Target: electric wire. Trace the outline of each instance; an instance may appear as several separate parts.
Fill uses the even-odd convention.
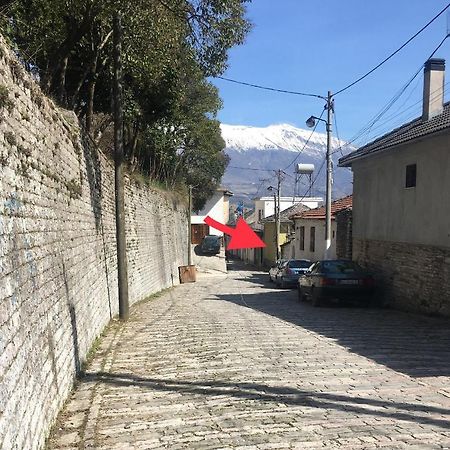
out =
[[[294,164],[298,159],[303,152],[310,141],[315,132],[317,127],[320,120],[316,120],[316,122],[309,136],[305,142],[302,148],[291,162],[291,163],[286,166],[283,170],[284,171],[286,170]],[[326,105],[322,111],[318,119],[322,119],[322,117],[326,109]]]
[[[366,136],[368,136],[373,129],[374,125],[379,122],[379,121],[391,108],[399,99],[412,83],[417,76],[422,71],[423,65],[421,65],[411,78],[378,113],[344,145],[348,146]],[[436,47],[426,60],[428,60],[434,56],[436,52],[440,49],[445,42],[449,35],[446,35]],[[432,94],[440,95],[437,93],[441,90],[440,88],[435,91]],[[341,146],[337,151],[340,151],[342,147],[342,143]],[[416,104],[421,102],[419,100]],[[384,122],[386,125],[387,121]],[[395,115],[392,117],[396,117]]]
[[[450,6],[449,2],[446,7],[443,9],[436,15],[425,25],[396,50],[387,57],[382,61],[362,76],[357,79],[343,88],[337,91],[333,96],[335,96],[347,90],[357,84],[363,80],[382,66],[405,47],[426,29],[446,11]]]
[[[227,168],[229,168],[242,170],[259,171],[270,172],[274,169],[269,169],[253,168],[245,167],[231,166],[227,166]]]
[[[406,112],[414,108],[411,112],[409,112],[405,118],[401,119],[400,125],[407,123],[415,118],[417,118],[423,108],[421,106],[417,107],[417,105],[422,103],[424,101],[422,100],[417,101],[405,108],[399,112],[398,109],[396,113],[386,117],[386,120],[381,123],[376,127],[372,128],[372,132],[373,132],[382,128],[389,123],[392,123],[393,120],[405,115]],[[430,94],[431,101],[441,95],[440,92],[443,90],[440,88]],[[394,129],[396,125],[391,125],[390,128]],[[450,84],[450,82],[446,82],[444,87]]]
[[[256,84],[237,80],[221,76],[216,76],[215,78],[223,80],[232,83],[236,84],[250,87],[258,89],[270,91],[287,94],[295,95],[300,96],[313,97],[323,99],[327,99],[320,95],[311,93],[307,93],[271,87]]]

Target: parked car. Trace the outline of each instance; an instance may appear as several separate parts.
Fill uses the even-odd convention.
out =
[[[300,301],[310,298],[314,306],[320,306],[323,300],[332,298],[341,300],[348,299],[371,302],[374,294],[375,284],[373,276],[362,268],[357,263],[347,260],[325,260],[314,263],[306,273],[299,278],[298,283],[298,296]]]
[[[276,280],[276,276],[281,267],[286,261],[285,259],[279,259],[281,260],[277,260],[275,264],[270,268],[269,273],[269,279],[271,282],[275,282]]]
[[[305,273],[312,264],[310,260],[303,259],[299,260],[295,259],[288,260],[281,266],[276,275],[275,283],[283,288],[292,287],[296,287],[298,282],[298,278],[304,273]]]
[[[214,255],[220,253],[221,242],[219,236],[212,235],[208,235],[203,238],[201,243],[200,245],[200,249],[203,254],[210,254]]]

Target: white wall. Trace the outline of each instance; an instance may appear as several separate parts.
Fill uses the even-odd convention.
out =
[[[312,261],[320,260],[324,258],[325,248],[325,219],[295,219],[295,239],[294,243],[295,247],[295,259],[308,259]],[[332,235],[330,259],[336,259],[336,225],[335,220],[332,220]],[[311,227],[315,227],[315,252],[310,252],[310,231]],[[305,226],[304,250],[300,250],[300,227]]]
[[[448,133],[383,152],[376,156],[353,163],[354,179],[353,216],[353,238],[412,243],[445,247],[450,247],[450,134]],[[405,171],[408,164],[417,164],[417,184],[415,188],[405,188]]]
[[[196,215],[192,215],[191,220],[191,224],[203,224],[206,216],[209,216],[215,220],[225,225],[227,221],[225,215],[224,195],[222,191],[217,191],[206,203],[203,209]],[[210,234],[218,236],[223,236],[223,232],[210,227]]]
[[[296,204],[300,203],[312,209],[318,207],[324,200],[320,197],[308,197],[304,198],[300,197],[292,198],[294,197],[280,197],[280,206],[281,212]],[[262,212],[262,218],[269,217],[275,213],[274,202],[273,196],[271,197],[263,197],[259,199],[255,200],[255,214],[256,220],[259,220],[259,215],[258,211],[261,210]]]

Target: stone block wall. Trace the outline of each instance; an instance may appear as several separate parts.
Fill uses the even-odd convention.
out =
[[[118,310],[115,227],[114,171],[112,163],[81,135],[75,114],[55,108],[0,39],[0,450],[42,448],[50,426],[71,390],[75,375],[79,370],[92,344]],[[127,240],[130,300],[134,303],[178,281],[178,265],[186,264],[187,230],[187,209],[171,196],[126,180],[126,201]]]
[[[354,239],[353,244],[354,259],[374,273],[380,288],[380,294],[386,303],[400,309],[438,315],[450,316],[450,249],[421,245],[374,240],[368,240]]]
[[[348,208],[337,213],[336,216],[336,257],[339,258],[352,260],[352,209]]]

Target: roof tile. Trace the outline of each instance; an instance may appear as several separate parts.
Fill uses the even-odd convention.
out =
[[[326,210],[324,206],[318,208],[312,209],[304,212],[291,215],[290,218],[295,219],[325,219],[326,215]],[[352,195],[339,199],[331,203],[331,217],[334,218],[337,213],[348,208],[352,208]]]
[[[420,117],[399,127],[353,152],[339,159],[339,165],[343,167],[351,166],[352,162],[360,158],[407,142],[411,140],[432,134],[450,128],[450,102],[444,103],[444,109],[442,113],[429,120],[425,121]]]

